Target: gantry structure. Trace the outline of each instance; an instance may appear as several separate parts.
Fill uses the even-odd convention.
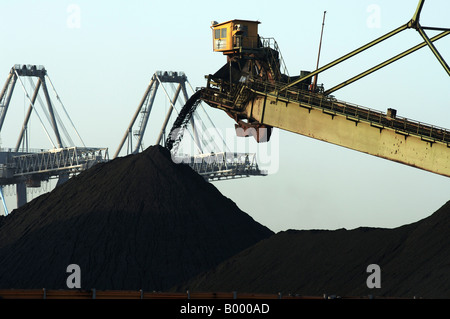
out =
[[[260,169],[257,162],[257,157],[255,153],[241,153],[230,151],[223,139],[221,145],[215,144],[212,148],[205,145],[206,140],[211,141],[205,128],[204,123],[209,122],[210,128],[217,129],[206,112],[202,113],[205,118],[201,118],[196,110],[203,107],[197,103],[196,109],[190,108],[190,114],[188,118],[184,117],[184,123],[177,126],[178,130],[173,135],[173,126],[169,133],[170,125],[175,117],[175,113],[180,113],[194,94],[185,72],[165,71],[157,71],[153,75],[121,140],[113,158],[117,158],[126,144],[126,154],[136,154],[144,149],[143,139],[148,125],[151,113],[157,103],[155,102],[158,92],[164,93],[165,98],[170,104],[161,127],[153,145],[162,145],[166,147],[170,144],[173,161],[187,164],[207,180],[210,181],[267,175],[267,171]],[[190,154],[178,153],[178,147],[186,131],[188,132],[195,146],[195,151]],[[171,96],[167,84],[173,84],[176,88]],[[176,141],[172,141],[170,137],[175,137]],[[189,86],[191,94],[187,93]]]
[[[24,205],[27,201],[27,188],[36,188],[41,186],[41,182],[51,179],[58,179],[57,184],[64,183],[72,175],[88,169],[97,163],[109,160],[107,148],[91,147],[86,147],[71,119],[48,75],[47,71],[44,66],[34,65],[16,64],[10,70],[0,95],[0,132],[1,134],[10,107],[13,94],[18,84],[22,87],[25,97],[29,104],[15,147],[0,149],[0,194],[6,215],[8,213],[2,188],[7,185],[16,185],[17,207]],[[30,119],[33,114],[37,117],[52,147],[48,149],[33,149],[29,147],[28,140]],[[76,134],[82,140],[76,145],[68,132],[62,119],[62,115],[66,115]],[[60,115],[51,96],[55,96],[64,114]],[[24,82],[27,78],[33,90],[31,97]],[[49,84],[55,94],[49,94]],[[44,102],[39,94],[43,94],[45,102]]]
[[[450,177],[450,130],[444,128],[399,116],[396,109],[390,108],[384,112],[336,99],[332,93],[425,47],[429,48],[446,73],[450,76],[450,68],[434,43],[450,34],[450,28],[423,26],[419,21],[425,0],[420,0],[412,19],[394,30],[313,71],[304,71],[298,76],[293,77],[281,71],[284,64],[280,51],[257,33],[260,21],[234,20],[219,23],[214,21],[211,27],[213,34],[213,50],[224,54],[227,59],[226,64],[214,74],[208,74],[206,86],[197,97],[210,106],[224,111],[236,121],[236,125],[240,127],[242,136],[254,135],[258,142],[269,142],[271,130],[277,128],[424,170],[444,176]],[[423,42],[339,84],[327,89],[317,85],[317,75],[343,62],[408,29],[416,30],[422,38]],[[427,31],[441,31],[436,36],[429,37]]]

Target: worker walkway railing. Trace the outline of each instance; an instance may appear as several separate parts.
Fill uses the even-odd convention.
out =
[[[51,150],[43,152],[24,154],[26,155],[13,156],[11,166],[14,170],[14,176],[21,176],[39,173],[55,173],[63,170],[70,171],[79,171],[90,168],[93,165],[99,162],[108,161],[108,156],[107,149],[102,148],[98,149],[92,148],[85,148],[72,147],[68,148],[64,148]]]
[[[301,107],[321,109],[324,112],[331,115],[340,115],[345,116],[351,120],[368,122],[373,125],[382,129],[387,128],[392,129],[401,134],[408,135],[416,135],[430,142],[441,142],[450,145],[450,130],[440,127],[428,124],[402,117],[396,116],[395,112],[388,114],[383,112],[358,105],[338,100],[333,97],[302,90],[292,87],[279,93],[284,84],[280,83],[275,84],[253,79],[249,79],[247,83],[247,88],[257,94],[270,96],[287,103],[298,103]]]
[[[263,176],[267,175],[267,171],[259,169],[256,160],[256,154],[244,153],[221,152],[217,153],[205,154],[193,156],[177,156],[175,160],[177,163],[181,162],[187,164],[195,171],[206,179],[211,180],[229,179],[233,178],[253,176]]]

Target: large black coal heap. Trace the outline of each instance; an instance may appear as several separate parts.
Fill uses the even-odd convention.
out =
[[[234,256],[207,273],[203,274],[184,285],[175,288],[176,290],[189,289],[193,291],[227,291],[231,289],[235,291],[257,293],[278,293],[308,296],[336,295],[346,297],[370,296],[413,298],[450,298],[450,214],[450,201],[433,214],[417,222],[391,229],[363,227],[351,230],[342,229],[330,231],[324,230],[291,230],[280,232]],[[373,280],[373,272],[366,269],[373,264],[380,266],[380,271],[377,275],[382,288],[375,288],[367,286],[367,280]]]
[[[159,146],[152,146],[140,154],[117,158],[107,163],[99,164],[71,179],[51,192],[39,197],[7,216],[0,218],[0,288],[39,289],[67,289],[66,280],[69,275],[65,270],[69,264],[78,264],[81,270],[81,288],[105,290],[128,290],[163,291],[215,266],[226,259],[272,235],[272,231],[258,223],[186,165],[173,163],[169,151]]]

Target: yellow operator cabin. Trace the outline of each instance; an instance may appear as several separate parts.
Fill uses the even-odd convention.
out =
[[[258,47],[258,29],[259,21],[239,20],[232,20],[222,23],[212,22],[213,38],[213,48],[214,52],[223,52],[223,54],[232,54],[247,49],[253,49]]]

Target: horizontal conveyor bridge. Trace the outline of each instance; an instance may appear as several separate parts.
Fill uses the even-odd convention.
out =
[[[397,116],[395,110],[391,109],[386,113],[338,100],[331,96],[313,93],[293,87],[280,92],[279,88],[282,84],[272,83],[250,79],[246,82],[231,90],[236,93],[233,97],[214,86],[218,84],[208,81],[208,86],[202,90],[202,99],[210,105],[228,112],[237,118],[246,119],[271,127],[275,127],[383,158],[419,168],[442,175],[450,177],[450,130]]]

